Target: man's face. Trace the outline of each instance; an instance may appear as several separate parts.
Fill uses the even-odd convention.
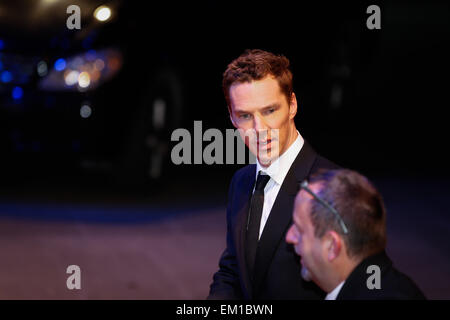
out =
[[[314,227],[310,218],[311,202],[313,198],[308,193],[303,190],[297,195],[293,215],[293,224],[288,231],[286,237],[286,241],[294,246],[296,252],[301,258],[302,269],[301,274],[304,280],[308,281],[312,280],[318,285],[323,288],[322,283],[324,283],[322,275],[327,274],[326,265],[326,252],[323,245],[322,240],[314,235]],[[318,192],[319,187],[316,183],[309,186],[314,193]]]
[[[296,138],[296,130],[294,121],[294,117],[297,111],[297,103],[294,93],[290,102],[287,101],[286,97],[281,91],[277,80],[271,76],[268,76],[263,79],[255,81],[242,83],[235,83],[230,88],[230,117],[235,127],[240,130],[241,136],[253,154],[258,157],[259,162],[264,166],[268,166],[274,160],[285,151]],[[249,139],[244,139],[246,135]]]

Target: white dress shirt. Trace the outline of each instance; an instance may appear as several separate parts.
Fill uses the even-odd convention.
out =
[[[297,130],[298,135],[296,139],[286,151],[266,168],[262,167],[257,158],[256,163],[256,178],[260,170],[271,177],[264,189],[264,201],[259,233],[259,238],[260,238],[266,223],[268,219],[272,208],[282,184],[292,164],[302,148],[304,144],[304,140]]]
[[[338,295],[341,289],[345,282],[346,281],[342,281],[338,286],[329,293],[327,295],[325,298],[325,300],[336,300],[336,298]]]

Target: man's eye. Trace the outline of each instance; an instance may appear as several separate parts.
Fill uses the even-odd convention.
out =
[[[248,114],[243,114],[239,115],[240,120],[241,119],[245,119],[243,120],[248,119],[250,118],[250,115]]]
[[[273,108],[269,109],[266,111],[266,114],[270,114],[274,112],[276,110]]]

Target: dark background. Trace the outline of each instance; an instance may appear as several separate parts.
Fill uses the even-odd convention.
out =
[[[228,63],[248,48],[258,48],[284,54],[290,59],[299,109],[296,119],[297,128],[319,153],[342,166],[358,170],[373,180],[383,193],[388,210],[389,249],[395,261],[416,279],[431,298],[450,298],[448,241],[444,238],[450,227],[446,202],[449,192],[447,138],[450,14],[449,5],[443,1],[410,1],[376,2],[381,8],[381,30],[368,30],[366,7],[373,2],[347,3],[248,2],[234,1],[166,2],[118,1],[6,1],[0,3],[0,73],[10,68],[12,80],[0,82],[0,171],[2,238],[9,265],[0,270],[4,286],[12,290],[1,298],[204,298],[225,240],[224,232],[226,193],[232,174],[241,165],[172,165],[169,152],[176,143],[169,140],[175,128],[186,128],[193,134],[193,120],[202,120],[204,133],[207,128],[232,129],[221,88],[221,77]],[[56,60],[114,47],[122,54],[122,66],[117,74],[94,89],[85,91],[43,90],[36,69],[38,61],[45,61],[51,73]],[[89,266],[93,276],[98,262],[107,259],[117,272],[102,276],[123,279],[123,287],[105,288],[106,280],[91,282],[91,290],[78,295],[56,286],[55,273],[64,281],[64,266],[71,257]],[[82,15],[81,30],[68,30],[66,7],[72,4],[80,5]],[[113,9],[112,19],[104,23],[96,22],[91,13],[102,3]],[[154,126],[153,107],[157,99],[165,101],[165,119],[160,127]],[[27,290],[24,274],[49,281],[44,284],[36,282],[33,290]],[[164,275],[165,267],[156,263],[166,251],[172,272]],[[93,113],[89,118],[80,118],[80,107],[88,101]],[[13,98],[12,91],[18,85],[24,92],[20,98]],[[134,261],[139,270],[123,264],[124,259]],[[30,265],[23,271],[18,265]],[[47,263],[46,271],[38,268]]]

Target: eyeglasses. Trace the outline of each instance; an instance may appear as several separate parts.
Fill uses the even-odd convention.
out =
[[[300,187],[307,192],[316,199],[320,203],[335,215],[344,233],[344,234],[348,234],[348,230],[343,220],[335,208],[334,208],[324,200],[314,193],[308,186],[308,182],[305,180],[301,183]]]

